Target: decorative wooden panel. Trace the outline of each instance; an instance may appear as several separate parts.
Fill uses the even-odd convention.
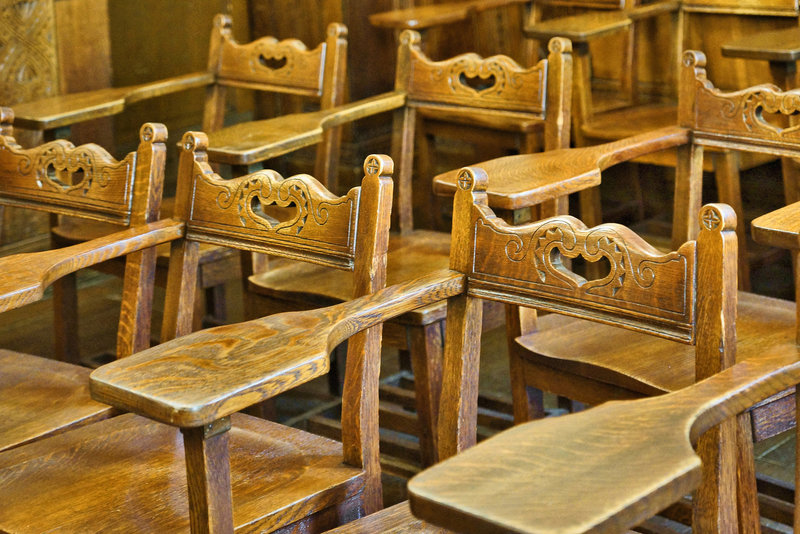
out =
[[[502,56],[493,56],[485,59],[475,54],[463,54],[448,60],[436,62],[429,60],[421,51],[419,41],[414,39],[415,33],[405,31],[401,37],[401,46],[405,48],[400,57],[409,57],[409,65],[399,67],[410,75],[406,89],[409,93],[409,102],[439,102],[449,104],[458,104],[489,109],[515,110],[542,113],[544,108],[547,65],[545,60],[530,68],[524,68],[509,58]],[[480,104],[476,106],[476,97],[480,99]]]
[[[321,96],[324,64],[326,51],[325,41],[310,51],[304,43],[297,39],[279,40],[273,37],[265,37],[246,44],[238,44],[232,38],[230,25],[215,25],[215,32],[219,32],[222,44],[221,59],[223,67],[218,70],[222,82],[243,82],[250,85],[260,84],[298,88],[307,90],[306,95]]]
[[[55,21],[52,0],[19,0],[5,3],[0,9],[0,65],[3,75],[0,79],[0,99],[3,105],[11,105],[58,94],[59,90],[55,36]]]
[[[0,137],[0,196],[0,203],[45,210],[59,213],[93,218],[121,224],[128,224],[133,192],[132,188],[135,165],[135,152],[119,162],[97,145],[89,144],[76,147],[66,140],[58,140],[30,149],[22,149],[9,137]]]
[[[299,175],[285,178],[273,170],[260,171],[234,179],[227,180],[214,173],[199,153],[195,153],[191,181],[192,198],[216,198],[216,203],[192,201],[190,217],[187,227],[187,235],[199,241],[225,245],[228,238],[253,250],[263,252],[281,251],[286,254],[318,263],[352,269],[354,264],[356,223],[358,216],[360,189],[354,188],[345,196],[337,197],[311,176]],[[198,141],[190,132],[183,139],[184,150],[194,150]],[[376,162],[375,173],[381,165]]]
[[[683,57],[681,85],[680,125],[693,129],[695,142],[712,145],[717,141],[730,147],[739,140],[747,144],[750,150],[754,150],[753,145],[762,145],[765,151],[783,151],[788,155],[796,155],[798,142],[800,138],[800,126],[787,126],[787,121],[781,119],[800,112],[800,90],[782,91],[776,85],[764,84],[733,92],[724,92],[714,87],[707,77],[705,67],[706,58],[701,52],[687,51]]]
[[[588,229],[581,221],[569,216],[561,216],[514,227],[500,219],[487,207],[476,204],[472,208],[472,260],[469,288],[470,295],[530,306],[556,312],[603,321],[613,317],[633,329],[687,342],[693,339],[695,311],[693,305],[696,288],[696,242],[686,242],[679,250],[664,254],[648,244],[627,228],[611,223]],[[592,262],[605,259],[610,267],[608,273],[598,279],[588,280],[569,269],[563,258],[579,258]],[[476,180],[472,171],[465,168],[459,178],[459,190],[470,190]]]

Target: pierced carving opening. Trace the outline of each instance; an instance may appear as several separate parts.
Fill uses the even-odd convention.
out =
[[[276,225],[285,222],[291,221],[297,218],[298,208],[294,203],[284,207],[273,204],[268,204],[264,205],[256,195],[251,200],[251,210],[253,214],[266,220],[272,225]]]
[[[580,255],[572,259],[565,257],[557,249],[553,249],[550,256],[550,260],[553,266],[570,271],[588,281],[601,280],[607,277],[611,271],[611,264],[608,258],[603,255],[598,261],[589,261]]]
[[[496,78],[493,74],[485,78],[478,76],[468,76],[464,73],[459,74],[459,82],[463,85],[469,87],[478,92],[493,88],[497,81]]]
[[[263,55],[259,55],[258,60],[262,66],[271,70],[278,70],[286,66],[288,60],[284,57],[278,58],[267,57]]]
[[[82,168],[72,172],[63,169],[59,170],[52,165],[48,165],[46,168],[47,180],[65,189],[70,188],[83,182],[86,174]]]

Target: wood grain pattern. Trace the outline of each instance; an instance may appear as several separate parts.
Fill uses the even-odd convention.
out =
[[[538,204],[546,199],[582,190],[600,184],[601,171],[618,163],[632,159],[644,154],[688,143],[689,131],[678,127],[670,127],[614,142],[592,147],[555,150],[534,154],[524,154],[504,157],[473,164],[487,172],[489,183],[487,191],[489,203],[493,208],[511,210]],[[459,176],[462,171],[454,170],[434,177],[434,191],[441,196],[453,196],[458,188]]]
[[[745,409],[759,400],[800,381],[800,365],[795,355],[774,351],[741,363],[691,387],[669,395],[633,402],[615,402],[565,417],[543,419],[515,427],[418,475],[409,484],[412,511],[423,519],[459,531],[482,532],[622,532],[658,512],[696,487],[700,480],[700,461],[691,448],[701,434],[713,425]],[[576,493],[588,497],[575,500]]]
[[[213,81],[213,75],[206,72],[198,72],[131,86],[73,93],[29,102],[15,106],[16,124],[24,128],[42,130],[49,130],[96,118],[114,115],[120,113],[129,105],[139,101],[207,85]]]
[[[484,0],[478,1],[472,0],[468,1],[441,3],[432,5],[419,6],[372,14],[368,17],[371,24],[375,26],[400,30],[409,29],[421,30],[433,26],[439,26],[469,20],[473,12],[497,8],[516,3],[523,3],[528,0]]]
[[[189,532],[188,492],[184,450],[179,429],[127,414],[10,451],[0,459],[0,497],[4,504],[0,520],[0,528],[8,532],[40,532],[60,526],[65,531],[84,532],[93,530],[167,532]],[[234,413],[229,434],[229,445],[233,516],[239,532],[271,532],[315,512],[327,509],[360,493],[364,488],[363,470],[342,463],[340,443],[294,429],[287,433],[284,426],[256,418]],[[36,503],[48,503],[49,513],[42,514]]]
[[[122,306],[117,333],[119,356],[125,356],[148,345],[152,302],[152,271],[155,265],[155,246],[183,235],[183,224],[173,220],[154,222],[158,217],[163,180],[166,128],[155,122],[142,126],[140,148],[118,163],[97,145],[74,146],[62,141],[51,142],[32,149],[21,149],[10,135],[11,110],[2,108],[0,117],[5,135],[0,138],[0,172],[4,185],[0,193],[0,205],[24,205],[42,210],[122,222],[132,227],[98,239],[62,249],[8,256],[0,260],[0,267],[4,274],[0,283],[0,311],[6,311],[41,299],[46,288],[80,269],[114,258],[126,257]],[[114,415],[116,410],[91,400],[88,389],[88,374],[84,369],[39,357],[4,350],[3,372],[0,376],[0,396],[4,418],[0,430],[0,449],[7,449]],[[55,355],[77,357],[57,344]],[[75,330],[67,330],[64,335],[77,335]],[[57,296],[66,292],[55,290]]]
[[[247,165],[279,156],[294,150],[321,142],[325,132],[339,125],[378,113],[394,109],[405,104],[406,95],[401,92],[391,92],[335,107],[314,112],[291,114],[264,120],[240,123],[209,134],[209,156],[212,161],[234,165]]]
[[[328,367],[328,353],[344,339],[387,318],[459,293],[463,288],[463,277],[457,273],[443,271],[413,282],[385,289],[372,295],[316,311],[294,312],[199,332],[161,345],[98,369],[92,375],[92,393],[98,399],[166,423],[190,427],[206,424],[325,373]],[[305,335],[313,327],[319,334],[312,337]]]

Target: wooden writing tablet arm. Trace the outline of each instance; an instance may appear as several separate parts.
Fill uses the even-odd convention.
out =
[[[174,219],[166,219],[116,232],[103,237],[67,247],[39,252],[18,254],[0,259],[0,272],[4,273],[0,279],[0,311],[6,311],[40,299],[45,289],[57,279],[86,267],[177,239],[182,236],[184,229],[183,223]]]
[[[701,461],[692,448],[701,434],[717,423],[800,381],[800,362],[795,351],[780,350],[748,359],[703,381],[670,394],[635,401],[611,402],[576,414],[538,420],[512,428],[415,476],[408,485],[413,514],[433,523],[460,532],[548,533],[623,532],[656,514],[698,486],[701,478]]]
[[[123,111],[127,105],[151,98],[209,85],[214,82],[214,74],[203,71],[174,77],[138,85],[69,94],[43,99],[14,106],[15,118],[15,126],[35,130],[49,130],[68,126],[84,121],[117,114]]]
[[[330,129],[361,118],[402,107],[406,101],[406,93],[401,91],[392,91],[333,108],[307,113],[296,113],[263,120],[241,123],[208,134],[209,144],[207,151],[210,159],[215,162],[233,165],[247,165],[282,155],[300,148],[313,145],[322,141],[324,132]]]
[[[373,26],[399,30],[408,29],[421,30],[436,26],[440,26],[469,20],[473,13],[527,2],[528,0],[470,0],[421,6],[372,14],[368,19]]]
[[[340,343],[354,334],[396,316],[422,306],[460,294],[464,291],[464,276],[456,271],[442,270],[414,281],[389,287],[366,296],[323,309],[278,314],[242,323],[214,328],[194,333],[106,365],[94,371],[91,376],[90,389],[95,399],[168,424],[190,428],[206,425],[326,373],[329,366],[329,352]]]
[[[619,163],[647,154],[689,143],[690,130],[676,126],[664,128],[605,144],[586,147],[552,150],[543,152],[502,157],[471,165],[485,170],[488,176],[487,196],[489,205],[497,209],[513,210],[536,205],[552,198],[598,185],[601,181],[601,171]],[[443,196],[454,196],[461,170],[453,170],[435,177],[433,187],[436,194]]]

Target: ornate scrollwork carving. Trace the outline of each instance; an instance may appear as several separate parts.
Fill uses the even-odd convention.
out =
[[[512,65],[504,58],[497,56],[484,59],[475,54],[466,54],[456,58],[444,66],[433,70],[434,80],[446,79],[450,90],[455,94],[482,95],[501,95],[509,87],[519,90],[522,84],[522,76],[517,72],[519,68]]]
[[[731,94],[725,103],[723,109],[725,116],[731,118],[740,116],[749,130],[767,130],[779,136],[785,136],[790,135],[800,129],[800,124],[784,128],[770,123],[763,116],[764,112],[788,116],[800,112],[800,92],[794,91],[783,92],[776,86],[769,84],[761,85],[739,92]]]
[[[114,160],[104,150],[94,145],[84,145],[77,147],[66,141],[55,141],[30,151],[19,152],[18,170],[21,176],[33,175],[37,186],[42,189],[68,194],[79,193],[85,196],[95,187],[104,188],[108,185],[111,173],[108,162]],[[77,182],[73,182],[76,177],[80,178]]]
[[[284,235],[300,235],[311,218],[315,226],[324,226],[328,221],[330,209],[347,201],[347,197],[323,200],[312,191],[308,181],[298,176],[284,178],[274,171],[266,170],[246,176],[241,180],[225,181],[211,180],[206,174],[198,174],[195,178],[201,180],[218,190],[215,203],[221,210],[228,210],[235,207],[238,219],[243,227],[261,229]],[[280,221],[266,214],[262,208],[273,205],[285,208],[293,208],[292,215],[288,220]]]
[[[576,228],[574,224],[563,220],[555,219],[538,227],[525,243],[520,236],[511,234],[505,248],[506,257],[513,262],[520,262],[529,256],[541,284],[576,289],[581,288],[584,292],[613,297],[627,284],[634,284],[639,289],[651,288],[656,275],[649,262],[637,261],[629,249],[624,238],[608,225],[585,231]],[[609,273],[601,279],[587,280],[568,270],[562,261],[562,257],[573,258],[581,257],[593,263],[606,257],[611,267]]]

